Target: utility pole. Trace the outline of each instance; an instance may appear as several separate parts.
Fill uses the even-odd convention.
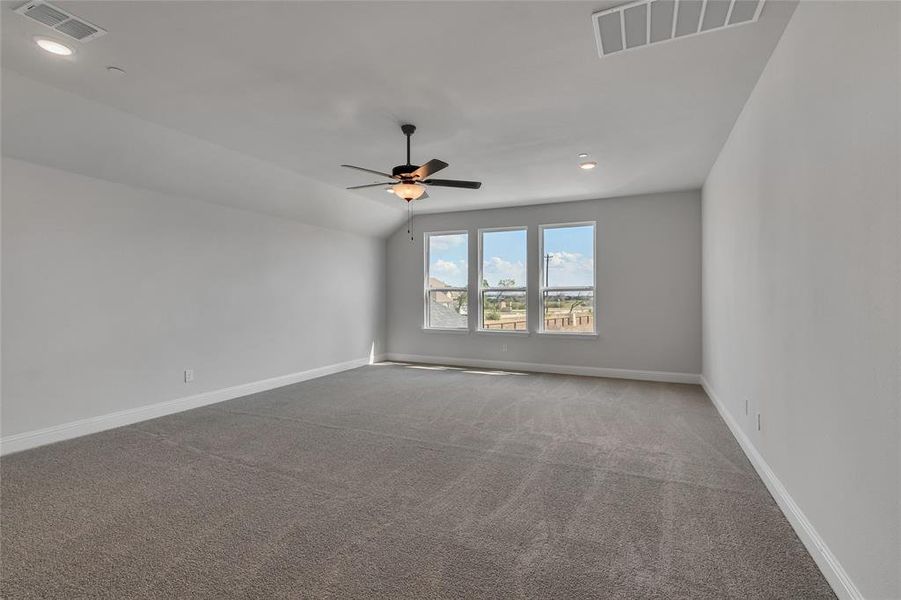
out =
[[[546,254],[544,258],[545,258],[544,280],[544,288],[548,287],[548,283],[549,279],[548,275],[549,269],[549,262],[552,254]]]
[[[545,262],[544,277],[544,287],[547,288],[549,280],[548,274],[549,270],[549,265],[551,254],[547,253],[544,257]],[[547,317],[549,310],[546,302],[546,298],[542,298],[541,303],[544,307],[544,314],[542,318],[545,319],[544,326],[548,325],[547,324]]]

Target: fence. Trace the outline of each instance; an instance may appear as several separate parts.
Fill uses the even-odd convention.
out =
[[[484,325],[484,329],[494,329],[525,330],[527,327],[527,321],[523,320],[517,321],[502,321],[491,323],[486,322]]]
[[[588,314],[581,315],[565,315],[547,318],[545,318],[544,329],[553,329],[564,328],[568,326],[578,325],[590,325],[592,316]]]
[[[570,326],[590,325],[592,316],[593,315],[587,314],[581,315],[564,315],[545,318],[544,323],[544,329],[561,329]],[[517,330],[527,330],[527,320],[518,320],[516,321],[502,321],[484,324],[484,329]]]

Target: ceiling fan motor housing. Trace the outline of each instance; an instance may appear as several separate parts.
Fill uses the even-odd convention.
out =
[[[397,176],[403,176],[408,175],[414,172],[414,171],[420,167],[417,165],[411,165],[398,165],[392,169],[392,175]]]

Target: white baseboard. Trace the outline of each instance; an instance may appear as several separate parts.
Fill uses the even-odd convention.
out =
[[[828,546],[771,468],[713,390],[707,380],[701,374],[700,383],[780,508],[818,566],[838,597],[843,600],[864,600],[864,597]]]
[[[0,438],[0,455],[5,455],[40,446],[135,423],[216,403],[336,373],[370,364],[370,358],[363,358],[234,386],[167,401],[70,422],[41,429],[11,435]],[[382,357],[375,357],[377,362]]]
[[[663,382],[699,384],[699,374],[672,372],[635,370],[550,364],[474,359],[464,359],[445,357],[389,353],[386,360],[395,361],[490,369],[523,371],[612,378]]]

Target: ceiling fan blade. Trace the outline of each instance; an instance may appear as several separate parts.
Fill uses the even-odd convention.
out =
[[[366,188],[382,186],[382,187],[387,186],[393,185],[394,182],[385,182],[381,183],[377,183],[355,186],[347,187],[346,189],[350,190]]]
[[[421,183],[434,186],[459,188],[474,189],[479,189],[481,186],[481,182],[457,180],[433,179],[426,179]]]
[[[428,177],[432,174],[449,166],[449,164],[437,159],[433,159],[416,169],[411,175],[417,179],[422,180]]]
[[[373,170],[351,165],[344,164],[340,165],[340,166],[378,175],[392,179],[399,179],[396,176],[389,174]]]

